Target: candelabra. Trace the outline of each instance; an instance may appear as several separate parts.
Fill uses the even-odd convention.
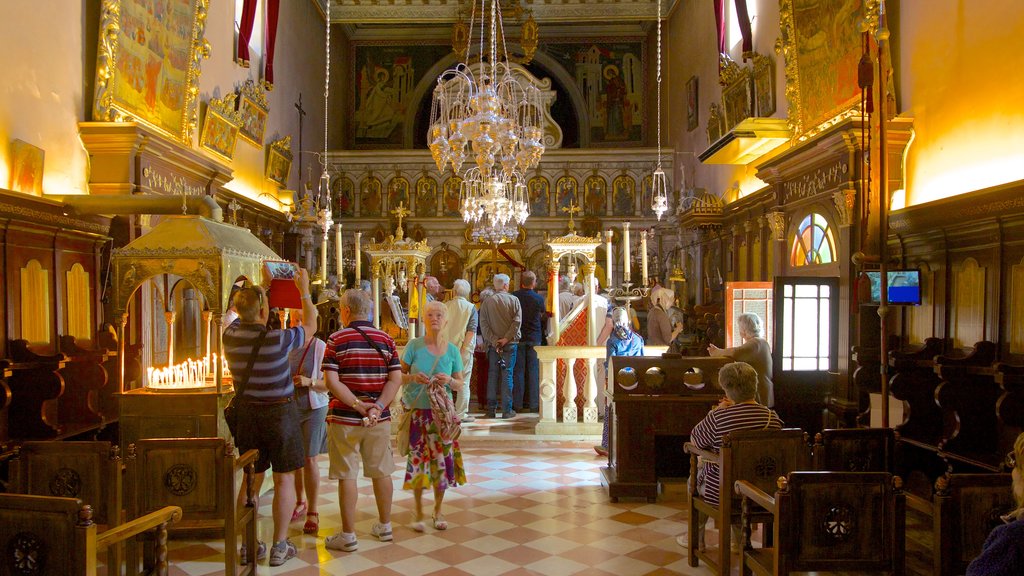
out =
[[[612,241],[613,233],[610,229],[605,232],[606,242],[606,297],[613,301],[624,304],[628,308],[635,302],[647,297],[651,289],[648,276],[647,230],[641,230],[640,253],[642,282],[636,286],[631,280],[630,233],[630,222],[623,222],[623,280],[619,287],[612,287]]]

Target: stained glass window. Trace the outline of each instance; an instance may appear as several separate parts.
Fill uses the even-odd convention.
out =
[[[793,243],[791,254],[791,265],[795,267],[808,265],[832,263],[836,256],[835,243],[832,231],[828,222],[825,217],[817,213],[812,213],[805,217],[798,227]]]

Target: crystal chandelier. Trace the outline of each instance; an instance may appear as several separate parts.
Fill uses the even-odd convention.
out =
[[[462,212],[465,222],[475,224],[482,221],[486,225],[506,225],[514,218],[521,224],[529,215],[521,174],[537,165],[544,150],[541,92],[529,82],[516,76],[509,63],[498,0],[491,0],[489,26],[489,52],[484,52],[486,0],[479,0],[481,17],[480,25],[479,62],[472,65],[460,63],[440,75],[433,96],[428,140],[433,159],[442,173],[449,168],[462,179]],[[473,29],[477,6],[474,2],[469,29]],[[464,168],[465,161],[470,155],[474,163]],[[502,58],[498,58],[498,43],[502,46]]]
[[[667,188],[666,177],[661,165],[661,49],[662,43],[661,20],[661,0],[658,0],[657,5],[657,164],[652,176],[652,210],[659,221],[668,208]]]

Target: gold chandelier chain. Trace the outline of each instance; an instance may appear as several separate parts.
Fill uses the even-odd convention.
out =
[[[661,9],[661,0],[657,0],[657,73],[656,77],[657,81],[657,149],[658,169],[661,169],[661,85],[662,81],[661,70],[662,34]]]
[[[322,161],[325,175],[327,173],[328,133],[329,91],[330,81],[331,55],[330,50],[331,33],[330,6],[330,0],[327,0],[325,15],[325,69],[324,106],[324,155]]]

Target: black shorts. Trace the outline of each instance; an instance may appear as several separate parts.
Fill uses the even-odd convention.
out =
[[[286,402],[271,404],[262,404],[248,401],[239,403],[237,447],[240,454],[250,449],[259,449],[259,456],[255,464],[255,472],[261,473],[272,467],[274,473],[288,473],[300,468],[304,465],[305,455],[298,413],[295,402],[290,399]]]

